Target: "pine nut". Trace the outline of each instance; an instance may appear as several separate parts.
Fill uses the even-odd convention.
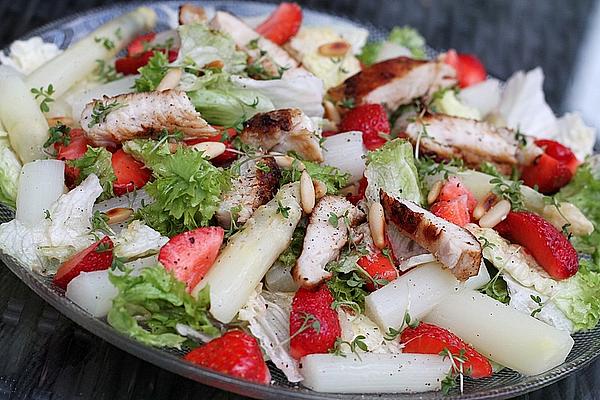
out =
[[[134,210],[130,208],[124,208],[118,207],[120,208],[114,208],[107,211],[105,213],[108,218],[107,224],[112,225],[124,222],[128,220],[133,214]]]
[[[323,197],[327,194],[327,186],[321,181],[317,179],[313,179],[313,183],[315,190],[315,195],[316,199],[319,199]]]
[[[347,42],[342,40],[341,41],[337,41],[321,45],[318,49],[319,54],[328,57],[341,57],[345,56],[347,52],[351,49],[351,45]]]
[[[483,228],[492,228],[505,219],[511,209],[511,203],[507,200],[503,199],[497,203],[488,211],[483,215],[479,221],[479,226]]]
[[[65,125],[71,127],[74,125],[74,121],[72,118],[63,116],[64,117],[57,117],[47,118],[47,122],[50,127],[56,126],[60,123]]]
[[[212,69],[223,69],[224,65],[223,61],[221,60],[215,60],[205,65],[205,68]]]
[[[325,114],[326,118],[331,121],[335,124],[338,125],[341,121],[341,117],[339,112],[337,108],[334,104],[334,103],[328,100],[325,100],[323,104],[324,104]]]
[[[315,189],[311,178],[307,171],[303,171],[301,175],[300,182],[300,188],[301,202],[303,210],[306,214],[310,214],[314,208],[315,204]]]
[[[209,160],[213,159],[224,153],[226,147],[224,143],[218,142],[202,142],[191,146],[192,149],[203,152],[205,157],[208,157]]]
[[[179,68],[175,68],[168,71],[160,82],[155,91],[163,91],[173,89],[177,87],[180,81],[182,74],[183,70]]]
[[[440,195],[443,184],[441,180],[437,180],[432,186],[431,189],[428,194],[427,199],[428,204],[430,205],[434,203]]]
[[[272,155],[276,162],[279,167],[285,169],[292,169],[293,166],[300,171],[304,171],[305,167],[302,162],[292,157],[279,153],[271,152],[270,155]]]
[[[384,233],[385,223],[384,211],[382,205],[377,202],[371,204],[369,208],[368,221],[372,239],[376,247],[382,250],[385,246],[385,237]]]
[[[496,195],[490,192],[480,201],[477,204],[473,212],[473,218],[478,221],[486,212],[490,210],[493,205],[499,200]]]

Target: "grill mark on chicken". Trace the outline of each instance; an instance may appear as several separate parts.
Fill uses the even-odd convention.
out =
[[[394,225],[400,233],[415,241],[419,245],[434,255],[438,261],[448,268],[461,282],[478,273],[482,257],[482,251],[481,246],[475,237],[467,230],[436,216],[415,204],[405,200],[397,200],[381,192],[381,199],[384,209],[387,223]]]
[[[80,123],[88,138],[95,146],[111,146],[127,140],[151,137],[165,128],[170,134],[175,131],[180,131],[184,134],[184,138],[204,137],[214,135],[217,131],[205,121],[195,109],[185,92],[174,90],[167,90],[160,92],[132,93],[109,97],[104,96],[103,100],[95,100],[86,105],[82,113]],[[102,118],[94,117],[99,102],[105,105],[117,104],[121,107],[108,111]]]
[[[417,60],[406,57],[399,57],[375,64],[350,77],[342,84],[329,90],[328,95],[333,102],[340,102],[346,99],[353,99],[356,105],[368,103],[382,103],[390,110],[394,110],[401,105],[410,103],[413,99],[425,96],[432,93],[441,88],[455,84],[455,73],[453,69],[441,61],[435,61]]]

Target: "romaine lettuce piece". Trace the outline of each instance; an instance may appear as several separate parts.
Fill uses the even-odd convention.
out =
[[[0,136],[0,202],[13,208],[16,208],[16,200],[18,185],[18,181],[21,169],[21,164],[16,155],[11,148],[7,136]]]
[[[78,159],[67,161],[68,165],[79,169],[80,173],[76,184],[80,183],[91,174],[93,174],[97,176],[103,189],[103,192],[99,199],[101,201],[110,198],[114,196],[113,187],[113,183],[116,179],[112,165],[112,155],[106,148],[100,147],[94,147],[88,146],[85,154]]]

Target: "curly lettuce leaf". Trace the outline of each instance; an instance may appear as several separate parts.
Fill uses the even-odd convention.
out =
[[[426,58],[425,45],[425,40],[416,29],[408,26],[404,26],[402,27],[394,27],[390,33],[388,40],[391,42],[407,48],[411,51],[413,58],[418,59],[422,59]]]
[[[8,142],[7,137],[0,136],[0,202],[13,208],[16,208],[16,198],[18,186],[18,181],[21,169],[21,164],[16,155],[12,150]]]
[[[388,195],[398,199],[406,199],[414,202],[418,204],[422,204],[422,198],[417,170],[414,158],[412,145],[407,141],[400,139],[396,139],[386,143],[383,147],[375,151],[367,153],[367,166],[365,170],[365,174],[368,184],[365,195],[368,200],[374,202],[379,202],[379,193],[381,189]]]
[[[301,161],[311,178],[319,180],[325,184],[327,188],[327,194],[338,194],[340,189],[348,185],[350,175],[341,171],[338,168],[305,160]],[[300,163],[293,165],[291,169],[286,169],[282,170],[281,185],[282,185],[292,182],[299,181],[302,173],[301,169],[296,167],[300,165]],[[300,159],[297,155],[296,159]]]
[[[96,175],[99,179],[103,192],[98,201],[105,200],[114,196],[113,187],[113,183],[116,179],[112,165],[112,155],[106,148],[100,147],[94,147],[88,146],[85,154],[81,157],[77,159],[67,161],[67,165],[78,168],[80,172],[76,184],[80,183],[91,174]]]
[[[135,80],[134,85],[136,92],[148,92],[156,90],[156,89],[168,71],[168,64],[169,64],[167,56],[163,51],[155,51],[145,66],[139,68],[140,77]]]
[[[139,274],[133,274],[131,270],[126,271],[123,275],[110,274],[109,279],[119,292],[107,317],[108,323],[116,329],[148,345],[159,347],[170,347],[179,349],[186,342],[186,338],[178,334],[175,327],[179,323],[187,325],[206,334],[213,336],[218,335],[219,331],[209,320],[208,313],[210,299],[208,287],[199,292],[196,299],[187,292],[185,284],[178,280],[161,265],[142,269]]]

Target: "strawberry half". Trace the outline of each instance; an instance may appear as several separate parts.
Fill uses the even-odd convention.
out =
[[[113,184],[113,188],[115,195],[120,196],[132,191],[142,188],[150,179],[152,175],[151,171],[142,163],[136,160],[130,155],[121,149],[120,149],[112,154],[111,162],[116,178],[115,182]]]
[[[460,356],[461,350],[465,353],[461,358],[465,359],[463,366],[463,373],[474,378],[482,378],[491,376],[493,372],[489,361],[472,347],[450,331],[434,325],[421,322],[416,328],[406,328],[402,333],[400,338],[401,342],[404,346],[403,353],[434,354],[439,354],[447,349],[455,356]],[[457,373],[461,371],[454,371]]]
[[[366,290],[373,291],[383,286],[387,283],[381,281],[385,281],[390,282],[398,277],[398,272],[389,257],[385,256],[378,248],[376,251],[362,257],[358,260],[357,264],[367,272],[372,279],[372,281],[367,281]]]
[[[185,360],[200,366],[222,373],[249,381],[262,384],[269,384],[271,379],[270,373],[262,355],[259,345],[254,337],[240,330],[232,330],[227,332],[222,336],[211,341],[191,351],[184,356]]]
[[[171,238],[160,250],[158,258],[167,270],[172,271],[177,279],[186,283],[188,291],[191,291],[201,280],[212,266],[217,256],[224,237],[224,230],[219,227],[202,227],[190,231],[179,234]]]
[[[351,202],[351,203],[355,205],[363,199],[365,198],[366,189],[368,185],[368,181],[367,180],[364,176],[359,180],[358,184],[358,188],[356,192],[356,194],[348,194],[347,196],[347,200]]]
[[[444,61],[446,64],[450,65],[455,69],[458,82],[460,87],[464,88],[483,81],[486,79],[487,75],[486,70],[482,62],[475,56],[471,54],[459,53],[452,49],[445,54]]]
[[[133,39],[127,47],[127,53],[129,57],[133,57],[137,56],[141,54],[145,51],[146,46],[154,40],[156,36],[156,32],[151,32],[144,34],[140,35]]]
[[[525,247],[551,277],[558,280],[569,278],[577,273],[579,266],[579,262],[577,252],[566,237],[550,223],[536,214],[529,212],[524,211],[520,212],[510,212],[507,218],[494,227],[498,233],[510,241]]]
[[[533,187],[537,187],[538,191],[544,194],[552,194],[556,192],[571,181],[573,173],[568,165],[561,162],[549,155],[545,153],[535,158],[532,164],[523,168],[521,178],[527,186]]]
[[[579,161],[571,149],[556,141],[545,139],[539,139],[535,140],[535,144],[543,149],[545,153],[555,159],[559,162],[563,164],[570,170],[573,175],[575,174],[576,170],[580,163]]]
[[[280,4],[274,12],[263,22],[256,28],[256,31],[263,36],[275,43],[281,45],[285,43],[297,33],[302,23],[303,16],[301,7],[295,3],[287,3],[285,2]]]
[[[327,353],[334,345],[336,340],[341,334],[341,330],[337,313],[331,306],[334,300],[327,285],[323,284],[317,290],[313,291],[301,288],[296,292],[292,304],[292,309],[290,313],[290,353],[294,358],[299,359],[308,354]]]
[[[73,256],[62,264],[59,268],[53,280],[54,284],[66,290],[68,283],[82,272],[88,272],[105,270],[111,267],[113,259],[113,243],[109,237],[105,236],[104,238],[78,253]]]
[[[381,104],[365,104],[356,107],[348,111],[344,116],[338,127],[339,132],[358,131],[362,132],[364,146],[369,150],[374,150],[384,145],[388,141],[379,134],[389,135],[391,130],[387,114],[384,108]]]
[[[74,160],[82,157],[86,152],[89,143],[83,129],[71,129],[68,134],[70,139],[68,145],[56,143],[55,142],[54,147],[57,152],[57,159],[66,161],[69,160]],[[65,182],[68,188],[72,188],[76,186],[76,183],[79,177],[80,172],[78,168],[65,164]]]

